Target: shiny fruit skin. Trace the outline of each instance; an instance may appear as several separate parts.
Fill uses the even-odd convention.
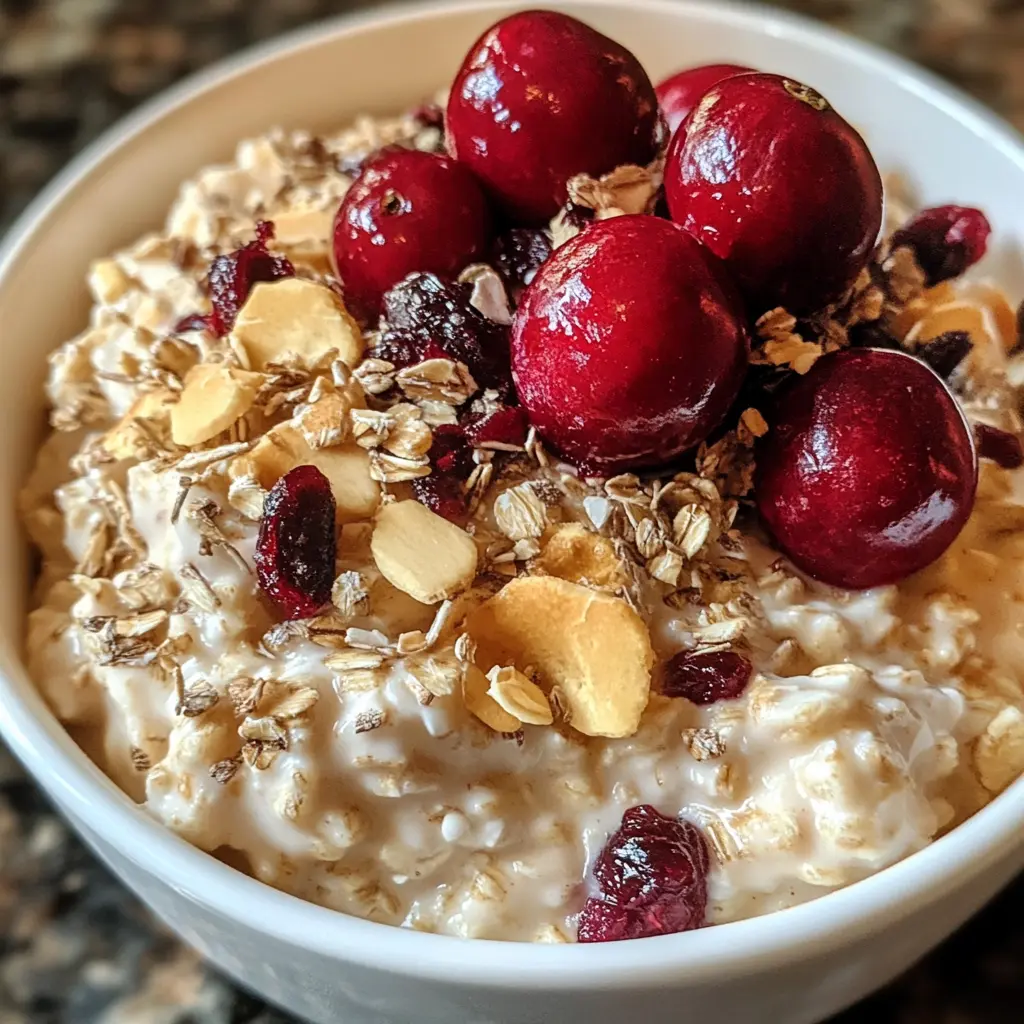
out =
[[[737,393],[748,363],[749,343],[741,302],[720,261],[676,224],[652,216],[632,215],[600,221],[556,250],[539,270],[522,298],[512,326],[513,373],[520,399],[534,425],[550,445],[588,471],[603,473],[663,464],[698,444],[723,419]]]
[[[660,114],[653,86],[638,60],[625,48],[572,17],[552,11],[524,11],[501,20],[486,31],[471,47],[454,81],[448,102],[446,123],[448,150],[476,174],[513,225],[534,226],[547,222],[567,199],[566,181],[578,172],[599,176],[624,163],[647,165],[655,155]]]
[[[385,291],[415,271],[454,277],[467,265],[484,258],[492,240],[492,222],[487,200],[472,173],[447,156],[390,146],[369,159],[344,197],[334,222],[333,246],[336,269],[343,285],[347,306],[365,322],[373,322],[378,314]]]
[[[734,64],[720,63],[685,68],[665,79],[656,86],[656,93],[670,133],[674,132],[706,92],[726,78],[745,73],[753,73],[755,69]]]
[[[670,216],[726,261],[754,316],[780,305],[796,315],[812,313],[841,298],[867,263],[877,239],[882,218],[882,181],[869,149],[854,129],[816,91],[780,76],[757,73],[727,78],[708,91],[671,139],[664,178]]]
[[[892,349],[850,349],[822,356],[808,373],[777,393],[776,405],[756,452],[755,494],[760,515],[781,549],[799,569],[821,582],[848,589],[865,589],[899,581],[935,561],[955,539],[971,514],[977,483],[977,460],[971,435],[954,397],[925,363]]]

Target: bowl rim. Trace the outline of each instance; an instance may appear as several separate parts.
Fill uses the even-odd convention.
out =
[[[0,651],[0,733],[36,780],[75,819],[87,821],[100,839],[176,892],[245,927],[306,951],[416,979],[457,979],[462,986],[530,987],[541,990],[634,988],[690,978],[704,982],[769,970],[877,935],[900,920],[970,882],[1013,853],[1024,840],[1017,823],[1024,818],[1024,778],[958,828],[896,864],[850,886],[789,909],[700,931],[618,943],[553,946],[474,939],[470,958],[465,940],[367,921],[305,902],[222,864],[149,816],[91,762],[44,704],[14,651]],[[509,10],[509,0],[436,0],[427,4],[407,2],[330,18],[244,50],[192,75],[134,110],[90,144],[53,178],[15,222],[0,245],[0,283],[34,243],[43,226],[74,200],[76,189],[103,164],[171,112],[272,59],[323,43],[328,38],[377,32],[404,21],[426,21],[448,13]],[[715,23],[756,28],[768,36],[782,33],[828,55],[876,72],[953,116],[1024,171],[1024,142],[1005,121],[939,78],[873,45],[793,13],[749,4],[706,0],[629,0],[629,5]],[[586,0],[587,6],[622,7],[626,0]],[[19,693],[12,679],[19,678],[27,692]]]

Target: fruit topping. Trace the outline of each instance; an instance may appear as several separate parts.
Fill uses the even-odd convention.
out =
[[[882,212],[882,182],[869,150],[859,134],[813,89],[780,76],[756,73],[727,78],[707,92],[675,135],[669,149],[665,173],[666,196],[672,218],[726,261],[755,316],[780,305],[796,315],[812,313],[841,297],[868,262],[880,228]]]
[[[1007,431],[979,422],[974,429],[979,458],[991,460],[1004,469],[1016,469],[1024,465],[1024,448],[1018,436]]]
[[[454,424],[443,424],[434,428],[432,444],[428,454],[432,465],[431,475],[412,480],[412,488],[416,498],[436,514],[454,523],[461,524],[466,520],[468,514],[465,484],[474,468],[472,449],[461,426]]]
[[[656,93],[670,133],[674,132],[706,92],[724,79],[740,74],[753,73],[755,69],[733,64],[722,63],[691,67],[681,70],[663,81],[656,86]]]
[[[501,275],[515,295],[531,282],[538,269],[551,254],[551,243],[546,233],[537,229],[520,228],[511,229],[498,237],[492,251],[492,262],[495,268]]]
[[[464,425],[467,439],[474,447],[489,447],[501,450],[518,450],[524,446],[528,428],[528,421],[524,410],[518,407],[502,406],[491,412],[468,417]]]
[[[471,47],[453,83],[448,101],[446,126],[449,151],[475,173],[513,223],[539,226],[552,217],[566,200],[566,181],[578,172],[598,176],[624,164],[646,165],[655,157],[659,115],[654,89],[642,66],[627,49],[574,18],[551,11],[526,11],[509,16],[489,28]]]
[[[978,478],[972,437],[956,401],[941,381],[923,362],[897,351],[872,349],[851,349],[822,356],[805,376],[796,378],[777,394],[768,432],[758,443],[755,491],[759,512],[783,552],[805,573],[828,584],[856,590],[899,581],[936,560],[959,533],[971,513]]]
[[[926,342],[915,349],[914,354],[924,361],[944,380],[948,380],[972,350],[973,344],[970,334],[965,331],[948,331]]]
[[[923,210],[892,235],[891,244],[893,249],[903,246],[910,247],[930,286],[961,275],[985,255],[991,230],[988,220],[979,209],[949,205]]]
[[[723,418],[738,392],[748,361],[749,344],[741,302],[719,260],[677,225],[651,216],[631,215],[602,220],[561,246],[539,271],[523,298],[513,322],[513,363],[517,390],[532,422],[553,447],[590,470],[605,471],[663,464],[702,441]]]
[[[507,401],[513,394],[509,362],[508,327],[483,317],[469,302],[467,291],[458,285],[430,274],[411,275],[389,290],[384,298],[383,314],[386,324],[379,341],[371,354],[403,366],[429,358],[445,357],[465,364],[476,382],[483,388],[493,388]]]
[[[335,521],[335,503],[328,478],[315,466],[303,465],[290,470],[275,484],[266,499],[255,551],[255,560],[260,588],[275,602],[287,620],[313,616],[330,599],[335,573],[336,544]]]
[[[732,651],[682,651],[673,656],[665,666],[662,688],[664,695],[671,697],[683,697],[695,704],[702,705],[712,704],[718,701],[735,699],[742,695],[750,679],[752,671],[751,663],[744,657]]]
[[[256,224],[256,239],[231,253],[215,257],[210,266],[207,285],[213,308],[208,320],[209,328],[220,337],[232,330],[237,315],[255,284],[295,276],[294,267],[287,258],[269,252],[268,243],[274,238],[273,223],[262,221]]]
[[[384,293],[412,272],[426,272],[452,276],[486,254],[491,238],[491,220],[485,195],[471,172],[465,166],[443,155],[390,146],[369,159],[346,194],[334,222],[334,259],[349,307],[364,320],[372,322],[378,315]]]
[[[710,857],[706,840],[696,826],[686,821],[664,816],[647,804],[626,810],[619,828],[612,834],[595,862],[594,877],[600,888],[600,896],[589,898],[580,916],[578,938],[580,942],[605,942],[681,932],[701,927],[705,922]]]

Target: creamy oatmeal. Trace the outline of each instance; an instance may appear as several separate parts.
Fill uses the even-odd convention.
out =
[[[1024,767],[1020,569],[1024,519],[1019,473],[982,459],[976,506],[967,526],[939,561],[901,583],[848,592],[810,581],[769,546],[748,503],[755,441],[769,428],[754,404],[685,471],[588,477],[556,459],[495,388],[480,388],[467,364],[438,352],[400,367],[386,332],[362,328],[341,300],[330,257],[333,217],[363,158],[386,143],[437,152],[442,133],[428,114],[364,121],[332,137],[280,132],[240,144],[233,163],[207,169],[184,185],[163,230],[92,266],[90,326],[53,353],[47,391],[53,428],[22,497],[25,521],[44,558],[28,629],[30,667],[46,700],[109,774],[167,828],[271,885],[333,909],[392,924],[463,936],[549,942],[573,941],[595,860],[628,809],[644,803],[696,825],[710,850],[706,921],[718,924],[794,905],[867,876],[921,848],[995,797]],[[953,379],[970,420],[1017,434],[1021,362],[1013,313],[1001,292],[978,279],[927,286],[910,250],[883,248],[849,295],[809,328],[779,308],[758,320],[753,362],[803,372],[866,327],[884,328],[911,350],[966,331],[973,347]],[[328,600],[289,618],[257,579],[257,544],[267,496],[291,469],[312,464],[327,478],[336,507],[337,544]],[[567,242],[596,210],[599,220],[653,205],[660,171],[637,167],[573,183],[571,209],[553,224],[555,245]],[[220,337],[210,319],[207,279],[215,258],[248,244],[264,269]],[[464,270],[460,313],[506,331],[519,289],[482,262]],[[691,651],[715,690],[740,673],[729,699],[676,696],[670,662]],[[446,488],[440,458],[469,460],[456,486]],[[896,224],[906,217],[894,196],[888,212]],[[478,427],[455,435],[468,409]],[[463,518],[443,514],[450,500],[462,503]],[[257,220],[274,225],[255,242]]]

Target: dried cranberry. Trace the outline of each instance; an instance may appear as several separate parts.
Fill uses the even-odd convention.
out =
[[[266,499],[255,551],[255,560],[260,587],[276,604],[287,619],[305,618],[315,614],[330,598],[334,575],[336,553],[335,502],[327,476],[314,466],[304,465],[292,469],[277,482]]]
[[[538,269],[552,253],[551,243],[546,233],[538,229],[520,229],[510,230],[498,237],[493,249],[492,261],[495,268],[502,276],[508,286],[514,290],[521,289],[529,284]]]
[[[185,316],[176,323],[173,329],[173,334],[179,334],[201,330],[211,329],[211,316],[196,313]]]
[[[208,277],[208,288],[213,308],[209,318],[209,326],[219,337],[227,334],[233,326],[238,313],[254,285],[259,282],[268,282],[295,275],[294,267],[287,258],[269,253],[267,245],[273,238],[273,223],[262,221],[256,224],[256,239],[231,253],[216,257],[211,265]]]
[[[742,695],[750,679],[752,667],[747,659],[732,651],[701,652],[697,651],[682,651],[673,656],[666,665],[663,686],[664,695],[671,697],[683,697],[698,705],[712,704],[718,701],[735,699]]]
[[[435,103],[423,103],[412,112],[413,118],[425,127],[442,129],[444,125],[444,111],[442,107]]]
[[[947,331],[925,343],[914,353],[935,371],[943,380],[948,380],[960,364],[969,354],[972,348],[972,342],[969,333],[965,331]]]
[[[488,414],[468,418],[464,425],[466,436],[470,444],[476,447],[489,444],[505,445],[521,448],[525,443],[528,426],[528,421],[525,411],[518,407],[503,406]]]
[[[384,352],[391,346],[397,351],[427,352],[432,343],[438,353],[465,364],[480,387],[496,389],[505,401],[515,393],[511,383],[508,327],[490,320],[481,314],[469,303],[467,292],[458,285],[432,274],[416,273],[408,276],[385,294],[383,304],[386,327],[381,336],[377,351]]]
[[[435,427],[429,455],[433,472],[427,477],[415,479],[411,485],[417,499],[437,514],[450,521],[460,523],[466,519],[467,507],[464,484],[474,469],[472,449],[461,426],[449,424]]]
[[[951,205],[923,210],[892,235],[892,248],[907,246],[911,248],[919,265],[924,272],[929,286],[958,276],[980,260],[985,254],[991,230],[988,220],[980,210]]]
[[[588,899],[579,919],[578,938],[580,942],[602,942],[681,932],[704,925],[707,901],[707,878],[711,861],[706,841],[696,826],[686,821],[664,816],[650,806],[641,805],[627,811],[618,830],[612,834],[595,863],[594,875],[601,891],[600,896]]]
[[[979,422],[974,428],[975,438],[979,457],[993,461],[1004,469],[1016,469],[1024,465],[1024,448],[1018,436],[1006,431]]]

